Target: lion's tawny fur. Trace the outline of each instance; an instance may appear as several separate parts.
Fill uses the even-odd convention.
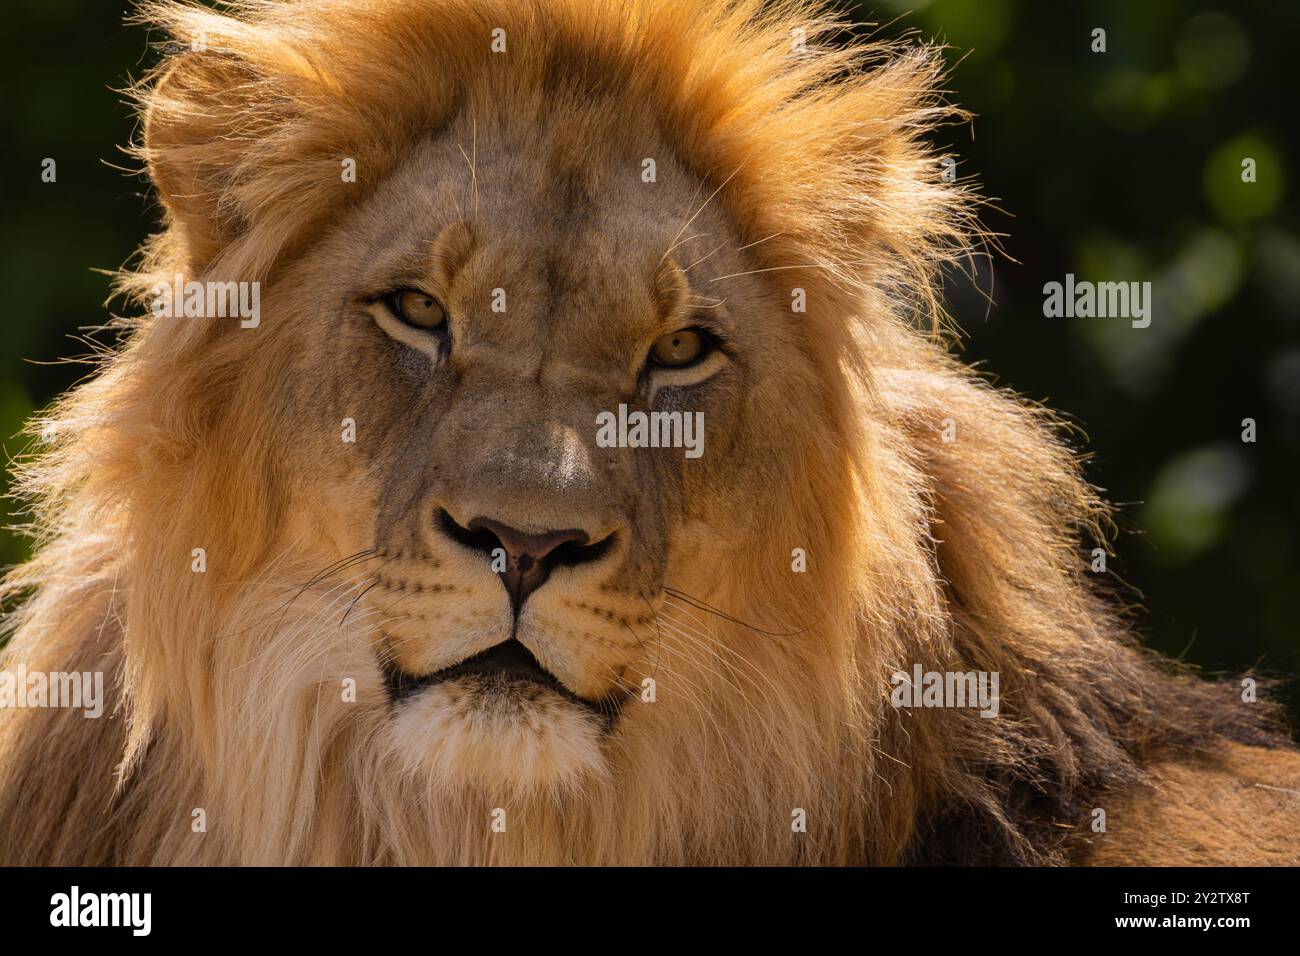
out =
[[[206,50],[172,55],[139,87],[144,133],[140,151],[163,196],[167,223],[122,286],[138,296],[172,273],[256,276],[272,287],[329,223],[388,177],[421,138],[466,114],[484,131],[553,124],[573,138],[573,166],[599,189],[603,158],[650,126],[717,200],[753,262],[819,303],[801,319],[816,380],[790,384],[789,407],[766,409],[802,436],[778,513],[711,580],[710,603],[762,631],[678,605],[678,666],[706,677],[708,664],[692,661],[686,633],[705,626],[735,668],[707,694],[647,720],[647,732],[608,740],[610,772],[571,789],[493,793],[467,786],[430,794],[429,780],[392,769],[378,684],[362,685],[361,715],[337,702],[337,676],[371,669],[361,618],[338,624],[355,581],[304,587],[333,555],[293,502],[304,475],[281,474],[283,435],[269,410],[292,366],[269,319],[266,338],[214,333],[207,324],[137,321],[123,345],[49,416],[58,440],[23,466],[23,488],[40,520],[37,556],[6,579],[8,596],[26,595],[2,662],[46,670],[103,669],[111,676],[111,716],[32,710],[0,714],[0,863],[1032,863],[1286,860],[1300,833],[1295,798],[1228,785],[1247,754],[1272,747],[1279,773],[1296,764],[1269,704],[1243,704],[1235,685],[1205,682],[1139,649],[1087,568],[1108,516],[1049,414],[965,370],[929,329],[936,268],[961,252],[973,228],[969,188],[947,182],[923,134],[955,115],[940,97],[941,57],[932,47],[827,42],[839,25],[821,6],[799,0],[303,0],[297,3],[236,3],[228,13],[150,2],[142,14],[185,44],[202,36]],[[965,710],[902,711],[889,706],[890,674],[919,662],[928,669],[998,671],[1003,713],[992,721]],[[1241,845],[1202,853],[1164,831],[1203,827],[1207,813],[1259,820],[1206,831]],[[791,538],[813,555],[819,572],[791,584]],[[1111,834],[1080,839],[1100,801],[1110,801]],[[207,575],[189,574],[189,554],[200,545],[222,558]],[[498,804],[517,822],[501,835],[487,826]],[[340,183],[340,158],[356,159],[358,185]],[[808,811],[808,833],[791,833],[792,808]],[[1213,807],[1182,790],[1214,786]],[[507,54],[491,51],[493,29],[505,30]],[[190,826],[196,808],[206,811],[206,833]]]

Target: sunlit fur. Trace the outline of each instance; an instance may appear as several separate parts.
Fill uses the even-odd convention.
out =
[[[488,784],[463,770],[474,757],[409,755],[382,694],[366,634],[374,613],[355,603],[368,566],[300,496],[311,474],[283,471],[287,435],[272,410],[291,360],[267,344],[283,333],[267,315],[268,338],[200,322],[134,321],[123,345],[49,414],[56,440],[24,464],[21,484],[37,515],[38,555],[6,579],[10,598],[26,595],[3,662],[47,669],[106,669],[115,692],[111,718],[31,709],[0,714],[0,863],[747,863],[1066,862],[1082,853],[1072,835],[1111,792],[1141,790],[1150,761],[1215,760],[1227,740],[1277,748],[1267,704],[1243,705],[1234,686],[1199,681],[1139,651],[1092,584],[1088,557],[1107,515],[1046,412],[982,381],[950,357],[933,331],[935,269],[962,253],[970,229],[968,189],[949,182],[922,136],[955,115],[937,96],[941,56],[931,48],[870,42],[825,46],[836,24],[812,3],[745,0],[309,0],[288,4],[245,1],[223,15],[170,3],[148,3],[143,16],[186,44],[202,35],[210,53],[171,56],[137,88],[144,121],[141,154],[165,201],[166,225],[122,284],[143,303],[153,282],[179,272],[275,281],[337,213],[383,181],[417,139],[461,113],[479,118],[589,122],[578,103],[613,98],[601,122],[652,122],[728,221],[783,309],[798,286],[816,306],[793,317],[814,376],[771,384],[759,411],[792,445],[785,461],[730,448],[753,472],[735,494],[753,520],[707,530],[730,541],[727,560],[683,573],[681,593],[662,595],[653,642],[666,675],[664,696],[594,750],[569,710],[547,725],[562,741],[528,765],[530,740]],[[992,721],[965,710],[895,711],[888,676],[918,661],[928,669],[999,671],[1002,716]],[[373,490],[359,485],[329,521],[364,527]],[[398,721],[441,720],[454,701],[426,697]],[[358,674],[357,703],[340,700],[340,676]],[[340,157],[356,158],[359,184],[340,183]],[[489,50],[494,27],[507,30],[509,60]],[[791,548],[806,549],[810,573],[791,574]],[[194,547],[207,549],[209,571],[189,572]],[[791,51],[794,30],[806,30],[808,52]],[[791,830],[795,810],[806,811],[807,833]],[[506,832],[492,832],[494,810],[505,810]]]

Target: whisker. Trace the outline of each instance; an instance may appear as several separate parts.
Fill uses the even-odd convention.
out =
[[[750,624],[677,589],[665,586],[663,589],[665,593],[698,609],[709,613],[763,635],[773,637],[791,637],[806,633],[811,629],[813,625],[796,630],[782,632],[765,630],[754,625]]]
[[[709,258],[728,244],[725,240],[703,256],[693,262],[682,270],[683,274],[688,274],[691,270]]]
[[[343,627],[352,611],[364,595],[379,584],[379,580],[375,580],[359,592],[352,600],[339,623],[339,628]]]
[[[729,651],[740,661],[766,680],[773,700],[782,701],[782,695],[771,678],[764,675],[754,663],[727,646],[705,631],[700,631],[694,635],[670,624],[669,629],[677,636],[691,642],[695,647],[708,653],[733,674],[748,681],[755,691],[761,693],[765,690],[747,674],[737,669],[735,665],[718,654],[719,647]],[[765,735],[772,740],[777,740],[772,721],[769,714],[755,704],[746,690],[734,681],[728,681],[731,687],[736,690],[742,703],[757,717]]]
[[[738,174],[745,164],[743,163],[727,176],[681,228],[678,233],[674,238],[674,248],[677,240],[731,180]],[[668,253],[666,251],[660,262],[667,258]]]

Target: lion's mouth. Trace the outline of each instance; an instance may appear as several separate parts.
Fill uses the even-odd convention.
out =
[[[539,686],[593,713],[608,727],[617,716],[624,698],[620,696],[594,700],[577,695],[552,673],[545,669],[524,644],[513,637],[456,664],[427,675],[413,675],[386,661],[383,668],[389,699],[396,705],[427,687],[462,678],[477,678],[482,685],[505,690],[530,685]]]

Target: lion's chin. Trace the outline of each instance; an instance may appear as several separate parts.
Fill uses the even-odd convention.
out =
[[[435,789],[472,787],[523,794],[538,790],[570,790],[581,786],[583,781],[606,771],[600,744],[602,730],[599,718],[584,708],[543,687],[521,681],[462,678],[431,685],[402,702],[388,729],[390,753],[398,760],[404,772],[425,780]]]

